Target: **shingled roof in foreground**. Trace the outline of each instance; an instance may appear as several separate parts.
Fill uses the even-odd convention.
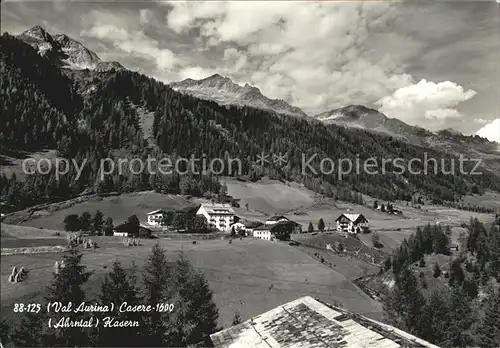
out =
[[[306,296],[293,301],[239,324],[211,335],[212,342],[216,348],[283,348],[287,347],[308,348],[338,347],[342,348],[367,347],[371,348],[422,347],[438,347],[396,328],[321,302],[310,297]]]

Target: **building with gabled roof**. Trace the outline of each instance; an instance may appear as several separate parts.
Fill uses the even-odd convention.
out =
[[[281,222],[285,222],[290,221],[288,218],[282,215],[276,215],[269,218],[265,221],[265,225],[273,225]]]
[[[125,222],[114,227],[113,230],[113,236],[128,237],[135,237],[133,238],[141,237],[145,237],[150,238],[151,236],[151,230],[143,226],[139,225],[135,225],[129,222]]]
[[[154,226],[160,226],[161,224],[163,219],[167,213],[168,212],[162,209],[158,209],[153,211],[146,213],[148,226],[149,225]]]
[[[396,328],[391,326],[325,303],[308,296],[305,296],[285,304],[239,324],[213,334],[210,337],[215,348],[292,348],[296,347],[309,348],[330,348],[334,347],[351,348],[357,347],[376,348],[395,348],[402,347],[415,348],[419,347],[438,348],[434,345]]]
[[[369,227],[369,221],[361,214],[342,214],[336,219],[337,227],[337,232],[348,233],[356,234]]]
[[[261,239],[273,241],[274,240],[290,240],[290,235],[296,233],[302,233],[302,225],[290,220],[289,220],[270,225],[264,225],[257,227],[253,229],[253,237]]]

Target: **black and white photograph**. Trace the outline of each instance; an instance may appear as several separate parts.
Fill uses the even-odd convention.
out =
[[[132,0],[3,0],[0,13],[0,224],[1,237],[0,348],[48,347],[381,348],[500,348],[500,0],[321,0],[146,1]]]

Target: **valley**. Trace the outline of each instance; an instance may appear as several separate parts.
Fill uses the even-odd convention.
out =
[[[0,163],[2,327],[25,328],[23,335],[44,347],[54,343],[39,335],[27,335],[30,330],[49,332],[40,323],[14,312],[15,303],[45,303],[47,296],[72,300],[100,300],[104,297],[138,302],[174,300],[181,309],[170,318],[150,316],[152,324],[139,334],[123,331],[110,338],[102,330],[83,335],[86,344],[117,342],[140,337],[139,346],[153,346],[174,342],[184,346],[201,345],[222,328],[235,332],[247,325],[257,331],[253,321],[267,311],[286,310],[287,303],[308,296],[333,306],[305,317],[303,327],[315,327],[336,307],[338,324],[348,319],[377,320],[395,326],[386,333],[369,331],[380,324],[364,326],[374,341],[391,338],[397,328],[437,344],[486,342],[478,327],[496,327],[488,321],[500,281],[500,150],[497,142],[448,130],[434,131],[411,125],[364,106],[355,104],[311,115],[284,100],[268,98],[255,86],[239,84],[217,73],[201,79],[187,78],[178,82],[164,81],[130,70],[114,60],[104,60],[77,39],[36,26],[15,36],[5,32],[1,37],[0,68],[2,122]],[[323,169],[325,162],[340,163],[344,160],[390,164],[380,172],[348,170],[341,176]],[[56,169],[27,173],[22,164],[27,160],[53,162],[69,158],[82,165],[80,169],[69,166],[62,176]],[[438,162],[454,163],[463,157],[480,161],[480,175],[470,175],[474,162],[444,173]],[[182,163],[166,174],[140,165],[152,159],[168,159]],[[230,167],[206,168],[201,159],[223,163],[233,158],[239,162],[238,170]],[[71,330],[60,330],[62,342],[80,346]],[[13,330],[4,330],[0,339],[27,343]],[[445,339],[432,330],[443,319]],[[119,161],[139,163],[139,171],[135,166],[110,167]],[[308,164],[313,171],[304,170],[304,158],[314,158]],[[419,175],[408,170],[418,160]],[[399,173],[393,161],[399,160],[404,170]],[[156,56],[160,48],[146,50]],[[424,164],[423,157],[437,160]],[[134,277],[132,266],[140,270]]]

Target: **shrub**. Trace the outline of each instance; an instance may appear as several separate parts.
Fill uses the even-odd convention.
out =
[[[434,278],[438,278],[441,274],[441,270],[438,264],[436,263],[435,263],[433,271],[433,274]]]
[[[471,274],[474,270],[473,264],[469,260],[465,262],[465,268],[467,272],[471,272]]]
[[[421,267],[421,268],[426,266],[426,264],[424,258],[422,257],[419,262],[419,267]]]
[[[383,247],[383,245],[380,241],[380,236],[376,233],[372,235],[372,242],[374,246],[374,247],[379,248]]]
[[[389,257],[385,260],[384,265],[384,269],[387,271],[391,269],[392,265],[392,261],[390,257]]]
[[[421,278],[422,287],[425,289],[429,288],[428,287],[428,284],[424,276],[423,278]]]

